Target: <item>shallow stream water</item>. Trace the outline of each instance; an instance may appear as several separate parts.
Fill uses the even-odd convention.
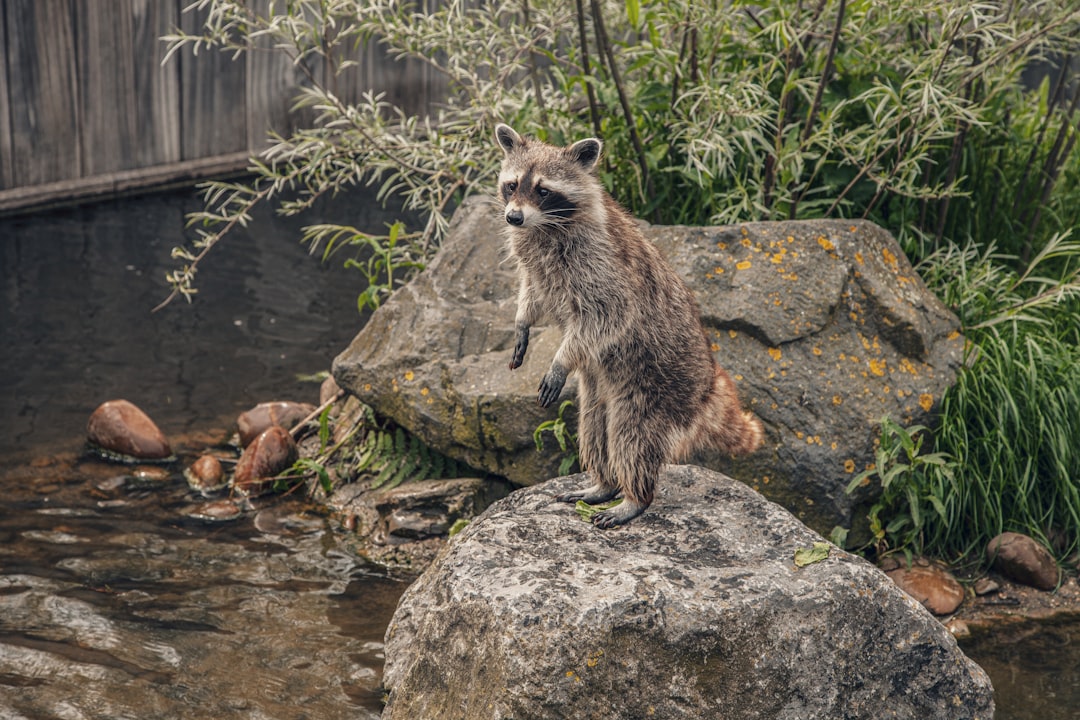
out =
[[[324,370],[363,324],[355,303],[360,274],[312,258],[298,242],[300,224],[332,219],[370,230],[393,218],[362,198],[342,198],[328,210],[302,220],[284,220],[265,215],[215,249],[197,278],[200,291],[193,306],[180,301],[154,315],[149,312],[168,293],[162,276],[176,267],[168,252],[184,238],[184,215],[201,207],[193,192],[178,192],[0,220],[0,718],[377,718],[381,707],[382,637],[406,581],[359,562],[341,535],[314,509],[290,500],[271,504],[232,523],[207,523],[187,516],[204,499],[189,491],[179,472],[204,447],[225,441],[237,415],[260,401],[284,399],[317,403],[318,385],[296,377]],[[123,396],[147,412],[168,436],[180,459],[162,480],[137,479],[134,469],[89,458],[82,453],[87,419],[98,403]]]
[[[343,198],[302,221],[261,217],[216,250],[198,277],[200,292],[192,306],[179,302],[154,315],[149,312],[168,292],[161,278],[176,266],[168,252],[183,239],[184,214],[200,208],[194,193],[181,191],[0,221],[0,718],[365,718],[380,714],[383,634],[408,578],[394,578],[355,559],[345,535],[299,501],[269,502],[233,523],[210,523],[188,516],[201,497],[189,492],[178,471],[206,446],[224,441],[239,413],[264,400],[316,401],[319,387],[296,376],[325,370],[362,325],[354,303],[361,277],[334,264],[321,266],[297,241],[301,223],[334,220],[369,229],[393,218],[360,197]],[[997,720],[1075,720],[1080,717],[1080,620],[999,633],[963,645],[970,656],[986,668],[996,686]],[[132,401],[154,418],[182,458],[163,480],[139,479],[131,469],[83,456],[86,421],[97,404],[120,396]]]

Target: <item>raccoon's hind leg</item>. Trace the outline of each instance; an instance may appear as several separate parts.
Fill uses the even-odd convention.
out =
[[[607,407],[602,403],[596,402],[595,381],[584,376],[580,380],[579,398],[582,410],[579,415],[579,430],[578,434],[579,462],[583,470],[588,472],[593,484],[580,490],[559,494],[556,499],[561,502],[574,503],[580,500],[590,504],[604,503],[615,497],[619,490],[610,472],[607,454]]]
[[[592,518],[593,524],[601,528],[609,528],[627,523],[645,511],[653,502],[655,484],[665,457],[664,446],[665,440],[659,428],[651,426],[627,407],[615,412],[615,419],[619,421],[609,430],[609,436],[612,440],[609,450],[611,467],[624,499],[619,505],[596,514]]]

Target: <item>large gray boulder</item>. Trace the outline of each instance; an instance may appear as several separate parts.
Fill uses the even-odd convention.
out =
[[[493,505],[455,538],[403,597],[386,633],[384,685],[390,693],[383,720],[590,718],[858,719],[989,720],[993,714],[992,689],[987,675],[959,650],[954,639],[933,616],[866,561],[832,547],[828,558],[798,567],[794,552],[822,540],[792,515],[739,482],[699,467],[665,466],[653,508],[627,526],[604,532],[581,520],[570,506],[555,502],[554,495],[585,481],[577,475],[518,491]]]
[[[697,296],[717,360],[733,375],[746,405],[764,421],[768,437],[764,449],[735,462],[723,457],[700,456],[694,461],[731,474],[784,505],[817,530],[827,533],[836,524],[850,526],[871,492],[852,498],[843,491],[853,476],[873,462],[875,423],[886,414],[903,423],[930,424],[943,392],[953,383],[964,345],[957,320],[924,285],[889,234],[871,223],[856,221],[801,221],[700,228],[669,226],[645,226],[645,235],[658,245]],[[536,390],[561,339],[558,327],[535,327],[524,365],[511,373],[507,367],[512,347],[517,282],[514,268],[504,259],[502,218],[490,203],[468,201],[456,214],[443,248],[427,269],[385,303],[334,364],[333,373],[339,384],[443,453],[526,486],[556,474],[560,453],[548,434],[544,451],[537,453],[532,436],[538,424],[555,416],[558,409],[536,407]],[[570,382],[562,396],[573,399],[576,385]]]

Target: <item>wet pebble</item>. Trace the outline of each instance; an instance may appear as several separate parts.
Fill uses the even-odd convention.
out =
[[[239,493],[250,496],[268,492],[271,488],[273,477],[290,467],[298,457],[297,446],[290,433],[280,426],[272,426],[256,437],[244,451],[237,464],[233,479],[233,486]]]
[[[202,455],[192,465],[184,470],[183,474],[190,487],[195,490],[205,493],[215,492],[226,487],[227,483],[222,465],[219,459],[211,455]]]
[[[337,397],[341,390],[332,375],[324,380],[320,387],[320,397],[319,395],[320,406]]]
[[[262,433],[271,427],[278,426],[288,430],[313,412],[316,408],[309,404],[283,401],[262,403],[243,413],[239,416],[237,422],[241,447],[246,447]]]
[[[235,519],[242,514],[243,510],[234,500],[219,500],[198,505],[189,510],[186,514],[190,518],[211,522],[222,522]]]
[[[164,435],[152,420],[139,408],[127,400],[119,399],[105,402],[92,413],[88,422],[87,431],[88,439],[93,447],[109,458],[125,462],[156,460],[166,461],[172,459],[172,450]]]
[[[936,615],[946,615],[955,611],[964,599],[965,593],[963,587],[950,572],[938,565],[922,560],[917,560],[912,566],[902,565],[886,572],[889,578],[908,594]]]
[[[986,556],[996,570],[1006,577],[1016,582],[1043,590],[1053,590],[1058,585],[1059,571],[1056,561],[1047,549],[1029,536],[1013,532],[1005,532],[991,539],[986,548]]]

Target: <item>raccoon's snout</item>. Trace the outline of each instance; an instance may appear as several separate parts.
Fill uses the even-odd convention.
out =
[[[524,213],[519,209],[507,210],[505,217],[508,223],[515,226],[521,226],[524,222]]]

